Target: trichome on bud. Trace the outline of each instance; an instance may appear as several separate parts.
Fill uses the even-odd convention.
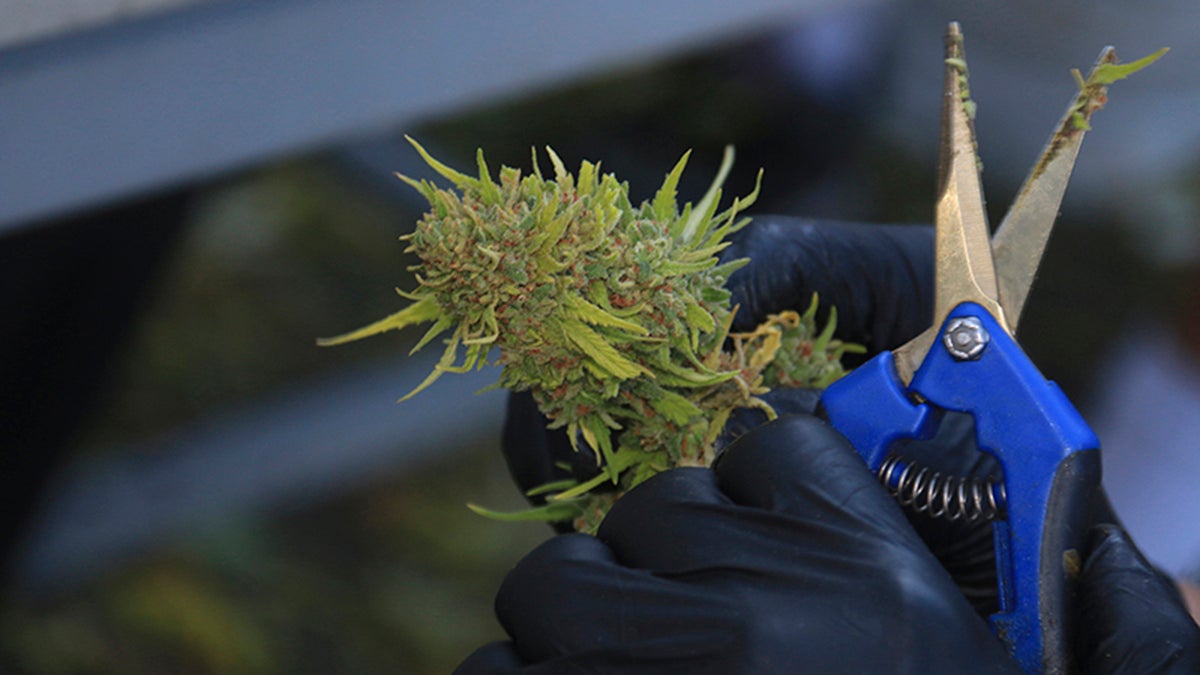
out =
[[[564,428],[576,450],[593,452],[600,470],[593,479],[542,486],[546,505],[513,515],[472,508],[495,517],[573,522],[578,530],[593,531],[615,497],[657,472],[676,466],[706,466],[713,460],[716,441],[732,410],[751,406],[775,414],[760,397],[771,386],[823,386],[841,374],[840,355],[853,347],[832,339],[834,314],[822,331],[815,326],[816,298],[806,312],[782,312],[747,334],[729,334],[733,311],[725,281],[749,260],[719,261],[729,235],[750,222],[740,214],[755,201],[759,187],[718,213],[722,184],[733,162],[730,148],[712,185],[697,203],[678,206],[675,192],[689,155],[681,157],[652,199],[634,207],[626,185],[585,160],[574,176],[548,147],[553,177],[543,176],[534,153],[531,175],[503,166],[494,180],[480,150],[477,177],[463,174],[434,159],[416,140],[408,139],[429,166],[454,186],[445,190],[430,181],[398,176],[428,199],[429,210],[405,239],[420,262],[414,266],[418,288],[400,294],[412,301],[404,310],[350,333],[318,342],[324,345],[338,344],[419,323],[433,323],[413,351],[440,337],[446,347],[428,378],[403,398],[408,399],[444,374],[482,367],[495,347],[502,367],[497,386],[531,393],[553,428]]]

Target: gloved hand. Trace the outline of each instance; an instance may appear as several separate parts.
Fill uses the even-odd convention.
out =
[[[820,294],[823,307],[836,306],[839,312],[837,337],[868,346],[867,358],[881,350],[897,346],[928,326],[931,314],[933,277],[932,231],[928,227],[855,225],[761,216],[726,250],[726,258],[751,257],[753,262],[730,279],[735,302],[741,305],[735,330],[749,329],[769,313],[805,305],[814,290]],[[564,433],[545,431],[545,421],[527,397],[512,397],[504,437],[505,452],[516,482],[525,489],[565,476],[555,463],[567,463],[576,478],[587,478],[597,470],[590,456],[572,451]],[[980,614],[987,615],[996,610],[995,576],[990,525],[962,526],[916,514],[907,514],[917,531]],[[936,469],[959,475],[984,476],[997,474],[992,456],[976,451],[969,419],[949,419],[935,440],[907,448],[904,454]],[[819,391],[772,391],[770,402],[780,412],[812,412],[817,406]],[[1181,605],[1169,584],[1155,591],[1171,608],[1171,618],[1185,620],[1165,623],[1166,630],[1181,634],[1194,630],[1194,623],[1174,611]],[[1138,568],[1096,566],[1110,576],[1136,580],[1158,576],[1143,560]],[[728,429],[733,437],[763,423],[752,413],[731,421]],[[1125,635],[1126,654],[1139,653],[1136,631]],[[1122,561],[1140,557],[1126,538],[1123,549]],[[1101,514],[1097,522],[1117,522],[1110,514]],[[1099,597],[1096,602],[1116,602],[1111,598]]]
[[[521,561],[507,577],[496,599],[497,616],[513,640],[484,646],[458,668],[459,674],[597,672],[775,673],[780,672],[1020,672],[888,495],[842,436],[814,416],[793,415],[759,427],[736,441],[711,469],[676,469],[660,474],[628,493],[614,506],[595,537],[574,533],[549,540]],[[1151,568],[1117,527],[1099,526],[1085,562],[1077,658],[1087,673],[1200,672],[1200,635],[1172,583]]]
[[[497,615],[514,642],[493,644],[478,651],[459,668],[459,673],[664,672],[715,673],[850,672],[1020,672],[968,603],[848,442],[825,423],[808,415],[784,417],[744,435],[725,452],[713,469],[676,469],[660,474],[626,494],[612,509],[595,537],[573,533],[549,540],[519,563],[506,579],[496,600]]]
[[[1200,630],[1190,615],[1176,585],[1147,561],[1122,528],[1112,524],[1101,524],[1093,529],[1080,590],[1079,623],[1076,651],[1079,666],[1084,673],[1120,673],[1130,675],[1152,673],[1200,673]]]
[[[726,260],[748,257],[752,262],[731,276],[732,303],[739,306],[733,330],[749,331],[770,314],[807,306],[814,292],[819,295],[821,312],[838,308],[837,338],[867,346],[867,354],[857,357],[861,362],[883,350],[898,346],[925,329],[931,321],[933,297],[933,230],[926,226],[856,224],[767,215],[756,217],[750,226],[736,234],[722,256]],[[511,395],[502,444],[511,474],[522,491],[571,476],[583,482],[599,470],[591,454],[574,452],[563,431],[546,431],[546,422],[527,393]],[[991,529],[985,522],[969,528],[911,513],[912,522],[982,615],[996,611],[997,598]],[[951,420],[936,440],[906,449],[906,457],[954,475],[987,477],[999,473],[994,458],[975,449],[972,427],[961,420]],[[776,390],[764,397],[779,413],[816,411],[820,395],[818,390]],[[725,430],[727,442],[767,420],[759,411],[745,410],[735,414]],[[856,366],[855,355],[846,355],[846,367]]]

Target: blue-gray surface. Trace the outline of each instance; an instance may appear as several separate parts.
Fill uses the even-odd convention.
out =
[[[108,453],[101,459],[71,466],[51,489],[33,536],[18,563],[18,581],[29,590],[69,587],[135,554],[169,542],[194,528],[238,514],[265,512],[280,506],[336,495],[383,476],[399,474],[416,463],[482,439],[493,442],[499,438],[505,397],[501,391],[472,395],[495,381],[499,371],[491,368],[460,375],[447,375],[415,398],[399,405],[395,401],[423,380],[436,359],[422,354],[379,363],[299,386],[272,399],[216,415],[163,437]]]
[[[203,4],[0,52],[0,232],[48,217],[219,174],[492,99],[498,99],[769,26],[813,8],[828,6],[830,0],[681,0],[585,2],[483,1],[397,2],[393,0],[244,0]]]

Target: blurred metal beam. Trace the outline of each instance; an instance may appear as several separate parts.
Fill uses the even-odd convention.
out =
[[[497,98],[672,53],[751,30],[766,28],[834,3],[830,0],[613,0],[606,2],[449,0],[425,2],[386,0],[244,0],[190,4],[180,9],[0,51],[0,233],[62,213],[205,177]]]
[[[498,442],[506,397],[503,392],[472,395],[497,379],[496,368],[445,377],[414,400],[397,406],[396,399],[416,386],[432,368],[437,356],[431,353],[376,363],[299,386],[256,404],[222,412],[154,440],[118,448],[68,467],[52,486],[17,563],[14,576],[19,590],[42,592],[71,588],[135,555],[174,541],[201,527],[236,515],[265,514],[286,505],[331,498],[474,442]]]
[[[3,4],[4,21],[0,21],[0,48],[7,48],[15,45],[44,39],[60,34],[120,21],[124,21],[198,2],[213,2],[218,0],[6,0]]]

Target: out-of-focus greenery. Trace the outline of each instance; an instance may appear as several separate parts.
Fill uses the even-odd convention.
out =
[[[404,344],[370,344],[350,355],[314,348],[315,337],[341,326],[350,325],[389,305],[388,286],[394,278],[406,280],[409,260],[396,240],[419,215],[350,188],[333,172],[311,159],[266,168],[225,182],[201,193],[192,210],[191,222],[146,311],[114,379],[111,395],[104,401],[83,447],[104,447],[107,442],[143,437],[194,419],[208,411],[233,405],[298,378],[395,352]]]
[[[480,644],[503,636],[491,613],[491,598],[509,566],[551,532],[545,525],[496,524],[469,512],[464,502],[475,499],[507,508],[521,508],[523,501],[508,479],[496,435],[462,448],[446,448],[446,456],[401,476],[385,476],[357,492],[292,504],[285,513],[247,514],[207,525],[68,592],[47,597],[10,593],[0,611],[0,665],[6,671],[41,673],[206,673],[445,672]],[[319,161],[307,160],[265,169],[207,190],[197,201],[188,233],[150,302],[82,448],[95,455],[118,452],[120,442],[146,438],[267,393],[291,381],[405,349],[404,339],[382,342],[349,352],[316,348],[314,337],[389,308],[388,284],[404,276],[407,262],[396,237],[418,216],[349,187]]]
[[[454,449],[453,454],[416,472],[333,501],[313,503],[272,519],[242,519],[213,525],[105,575],[69,596],[32,604],[9,603],[0,622],[0,637],[10,668],[40,673],[212,673],[447,672],[476,646],[503,636],[491,613],[491,598],[510,565],[550,533],[542,524],[498,524],[471,513],[461,503],[465,496],[517,506],[494,441],[469,449]]]

